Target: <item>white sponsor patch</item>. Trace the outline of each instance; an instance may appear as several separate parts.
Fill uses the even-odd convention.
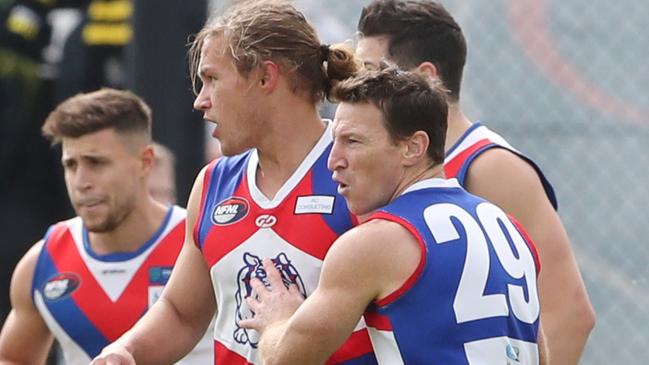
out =
[[[308,214],[312,213],[327,214],[332,214],[333,212],[335,197],[333,196],[326,196],[314,195],[310,196],[301,196],[297,198],[294,214]]]

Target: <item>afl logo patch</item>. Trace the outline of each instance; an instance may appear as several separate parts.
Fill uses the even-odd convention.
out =
[[[60,273],[48,280],[43,287],[42,291],[44,296],[47,301],[55,301],[67,297],[78,288],[80,284],[80,280],[78,276],[72,273]]]
[[[211,216],[212,223],[216,225],[226,225],[234,223],[244,218],[247,214],[249,210],[249,204],[245,199],[237,197],[231,197],[219,203],[214,209]]]

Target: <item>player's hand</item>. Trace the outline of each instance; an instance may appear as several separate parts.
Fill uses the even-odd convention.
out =
[[[129,351],[125,348],[121,346],[117,345],[110,345],[102,350],[102,351],[98,356],[94,358],[90,365],[135,365],[136,363],[133,357]]]
[[[270,326],[288,320],[299,307],[304,300],[304,298],[295,284],[291,284],[288,288],[284,285],[281,275],[270,259],[264,259],[263,264],[270,286],[269,288],[260,280],[256,278],[251,279],[251,285],[253,290],[253,294],[245,299],[251,311],[255,313],[253,318],[243,320],[239,322],[240,326],[247,329],[253,329],[257,331],[261,334]]]

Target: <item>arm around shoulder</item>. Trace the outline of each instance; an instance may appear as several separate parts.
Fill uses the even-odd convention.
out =
[[[413,236],[396,223],[379,220],[363,224],[347,232],[336,241],[325,258],[318,286],[288,321],[269,328],[262,336],[260,351],[265,364],[322,364],[349,337],[370,303],[390,294],[403,285],[416,269],[420,259],[420,249]]]
[[[13,364],[41,364],[45,362],[53,340],[52,335],[33,302],[31,290],[35,267],[43,245],[43,241],[39,241],[27,252],[17,265],[12,278],[10,292],[12,310],[7,318],[0,334],[0,364],[4,365]]]

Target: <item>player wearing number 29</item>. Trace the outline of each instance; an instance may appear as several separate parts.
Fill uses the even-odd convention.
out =
[[[543,364],[539,330],[540,310],[537,289],[538,262],[534,247],[521,227],[498,207],[465,191],[455,179],[444,180],[443,161],[447,114],[446,93],[438,86],[433,86],[422,76],[390,68],[371,72],[344,81],[335,88],[334,95],[340,102],[333,128],[334,142],[328,164],[352,212],[366,217],[365,222],[341,236],[334,244],[325,259],[318,288],[304,302],[295,287],[284,288],[280,275],[267,258],[264,262],[270,287],[253,278],[252,285],[257,295],[246,299],[256,316],[240,323],[243,327],[255,329],[261,333],[260,353],[266,364],[320,364],[351,332],[361,316],[365,318],[376,355],[381,364],[472,364]]]

